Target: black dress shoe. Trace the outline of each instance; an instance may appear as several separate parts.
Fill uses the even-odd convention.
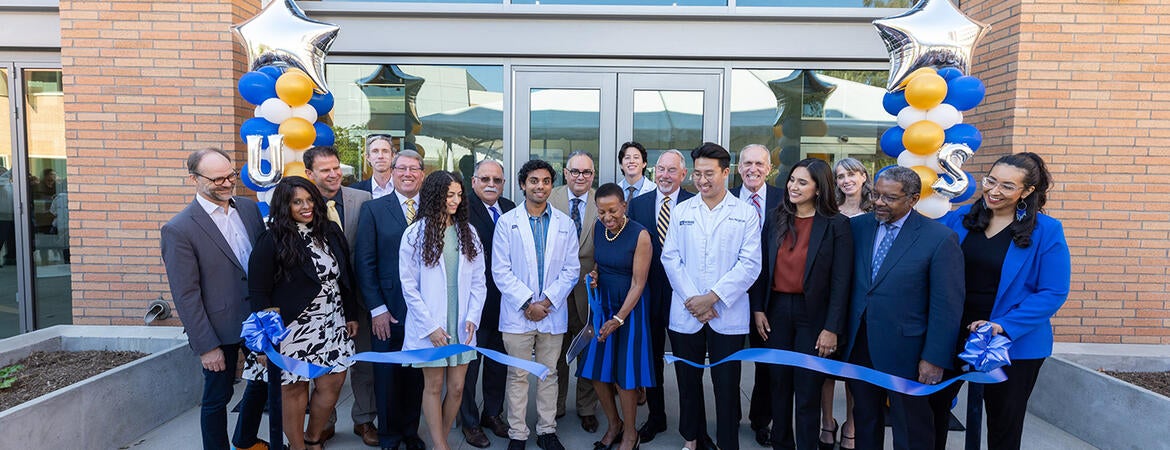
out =
[[[527,441],[523,440],[510,439],[509,444],[507,448],[509,450],[525,450]]]
[[[498,416],[486,416],[481,418],[481,427],[488,428],[497,436],[503,438],[508,438],[508,433],[509,427],[507,423]]]
[[[595,415],[582,415],[584,416],[579,416],[581,423],[582,428],[587,432],[592,433],[596,432],[599,427],[599,423]]]
[[[565,447],[561,443],[555,433],[546,433],[548,434],[538,435],[537,440],[537,446],[543,450],[565,450]]]
[[[660,425],[654,424],[648,421],[639,428],[639,436],[640,442],[645,443],[652,441],[656,436],[658,434],[666,431],[667,427],[664,425]]]
[[[476,427],[474,428],[463,428],[462,430],[465,437],[465,441],[469,444],[477,448],[487,448],[492,444],[481,428]]]
[[[426,450],[426,445],[424,441],[420,438],[416,436],[411,436],[413,437],[408,437],[403,440],[406,450]]]
[[[761,446],[766,447],[770,447],[772,444],[772,432],[771,427],[765,426],[755,430],[755,439],[757,443]]]
[[[707,450],[719,450],[719,448],[712,438],[709,436],[704,436],[700,441],[700,449]]]

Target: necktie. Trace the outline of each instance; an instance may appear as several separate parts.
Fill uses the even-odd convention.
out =
[[[407,205],[406,217],[407,223],[413,223],[416,213],[415,206],[415,201],[412,199],[406,199],[404,203]]]
[[[492,217],[493,223],[497,222],[500,215],[499,211],[496,206],[491,206],[489,209],[490,212]]]
[[[664,197],[660,210],[657,217],[657,228],[658,238],[660,245],[664,245],[664,240],[667,232],[670,218],[670,197]]]
[[[571,218],[574,222],[576,227],[578,237],[579,237],[582,229],[582,220],[581,215],[579,210],[579,206],[583,201],[577,198],[571,199],[570,214]]]
[[[883,238],[874,254],[872,265],[871,281],[876,278],[877,275],[882,263],[891,247],[894,241],[895,235],[894,231],[898,228],[894,224],[888,223],[881,224],[886,228],[886,233]]]
[[[626,188],[627,192],[627,196],[626,199],[627,203],[631,200],[634,195],[636,189],[634,186],[630,186]]]
[[[327,218],[331,221],[335,223],[340,227],[344,229],[342,221],[336,209],[336,202],[333,200],[327,200]]]
[[[756,210],[759,219],[762,219],[762,208],[761,204],[759,200],[760,198],[758,193],[753,193],[750,199]]]

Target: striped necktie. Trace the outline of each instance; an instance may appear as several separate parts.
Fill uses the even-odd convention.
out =
[[[407,205],[406,217],[407,223],[413,223],[416,214],[415,203],[414,199],[407,199],[403,202]]]
[[[664,197],[657,218],[657,228],[658,238],[660,245],[663,245],[666,234],[668,230],[671,209],[670,205],[671,197]]]
[[[760,198],[758,193],[753,193],[750,198],[750,199],[756,210],[758,218],[762,220],[762,209],[761,204],[759,200]]]

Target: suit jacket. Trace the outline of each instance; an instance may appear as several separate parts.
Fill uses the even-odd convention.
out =
[[[1053,343],[1053,333],[1050,319],[1061,307],[1067,299],[1070,285],[1071,268],[1070,255],[1061,223],[1052,217],[1039,214],[1032,235],[1032,243],[1028,248],[1022,248],[1013,243],[1009,245],[1003,264],[997,293],[990,320],[1001,326],[1013,342],[1008,355],[1013,359],[1037,359],[1051,355]],[[970,211],[970,204],[943,216],[941,221],[957,233],[960,243],[968,236],[968,230],[962,224],[963,217]]]
[[[240,262],[211,218],[198,201],[194,201],[162,227],[160,245],[171,293],[192,349],[200,355],[222,345],[239,343],[242,323],[251,311],[247,303],[248,283],[244,263]],[[234,197],[234,204],[253,244],[265,228],[255,201],[243,197]]]
[[[249,266],[248,298],[252,311],[259,311],[274,307],[278,308],[283,322],[287,325],[297,318],[318,295],[322,287],[315,265],[307,248],[308,243],[302,239],[298,244],[303,259],[297,267],[287,271],[287,276],[277,277],[278,262],[277,257],[278,244],[271,230],[266,230],[259,237],[251,255]],[[346,321],[357,321],[360,310],[356,299],[348,245],[341,230],[332,222],[326,222],[329,229],[326,233],[328,247],[337,264],[339,271],[338,284]]]
[[[585,283],[586,275],[594,268],[594,224],[597,220],[598,216],[595,200],[595,189],[591,188],[586,195],[585,214],[582,218],[582,228],[578,239],[579,247],[579,258],[580,272],[577,283],[573,291],[575,303],[573,307],[581,323],[586,323],[589,317],[589,308]],[[572,223],[569,207],[569,192],[567,184],[553,189],[547,202],[570,218],[570,223]]]
[[[630,201],[627,213],[630,219],[638,223],[648,230],[651,239],[653,254],[646,285],[651,318],[660,320],[664,323],[668,321],[672,293],[672,289],[661,262],[662,247],[657,227],[657,216],[661,205],[657,204],[657,189],[636,197]],[[694,194],[680,188],[678,194],[677,201],[672,204],[672,211],[682,202],[694,196]]]
[[[408,225],[396,193],[365,202],[360,206],[354,263],[356,278],[362,300],[367,310],[371,311],[380,306],[386,306],[393,317],[400,321],[405,318],[406,306],[402,293],[399,272],[399,248],[403,233]]]
[[[762,253],[766,251],[767,233],[771,226],[771,216],[770,211],[780,205],[785,191],[777,187],[770,184],[765,184],[766,194],[763,219],[761,225],[760,245],[763,260],[769,259]],[[770,286],[767,278],[771,276],[770,272],[761,271],[759,277],[749,290],[749,296],[754,299],[759,299],[766,300],[770,294]],[[743,185],[728,190],[739,199]],[[744,199],[743,201],[754,208],[750,201]],[[772,252],[773,260],[775,254]]]
[[[854,260],[853,259],[854,246],[849,219],[843,215],[837,214],[830,217],[818,213],[814,216],[810,233],[809,246],[803,273],[803,290],[806,306],[806,313],[810,315],[814,324],[822,324],[823,329],[842,336],[845,329],[846,310],[848,305]],[[762,275],[769,295],[774,281],[776,258],[780,245],[774,223],[770,222],[764,231],[766,250],[763,262],[764,271]],[[752,297],[752,311],[768,313],[771,295]]]
[[[484,249],[485,270],[487,291],[482,316],[483,324],[482,328],[490,326],[494,329],[498,328],[500,301],[501,296],[500,291],[496,285],[491,270],[493,236],[495,231],[495,223],[482,200],[478,198],[474,191],[468,190],[467,196],[469,215],[469,221],[475,229]],[[500,210],[501,215],[515,208],[515,203],[501,196],[497,202],[497,206]]]
[[[964,301],[965,283],[964,261],[956,234],[944,225],[911,211],[888,252],[875,278],[871,281],[873,250],[878,223],[871,212],[851,219],[852,231],[855,244],[853,286],[848,324],[848,337],[844,357],[850,357],[863,314],[866,321],[868,345],[873,366],[877,370],[910,379],[918,379],[918,361],[924,360],[943,368],[950,368],[954,359]]]
[[[356,182],[350,185],[349,188],[364,191],[368,193],[372,193],[372,178],[367,178],[367,179]]]
[[[403,350],[411,350],[435,348],[428,336],[438,329],[443,329],[459,343],[467,343],[469,338],[464,325],[468,321],[479,327],[486,293],[484,253],[478,238],[474,238],[477,255],[470,261],[460,252],[457,257],[457,292],[458,300],[456,330],[448,329],[449,300],[447,267],[445,259],[440,255],[438,263],[428,267],[423,261],[421,250],[426,221],[418,220],[407,228],[401,243],[399,258],[403,285],[402,290],[408,309],[405,321]],[[475,335],[471,337],[471,345],[475,345]]]
[[[344,232],[344,236],[349,247],[349,253],[352,256],[356,246],[357,233],[360,214],[360,208],[362,204],[372,198],[370,192],[343,186],[341,189],[344,213],[342,220]]]

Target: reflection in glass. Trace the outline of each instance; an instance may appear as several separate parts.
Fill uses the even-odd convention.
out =
[[[679,149],[686,157],[685,166],[693,167],[688,152],[703,142],[703,115],[704,93],[699,91],[635,90],[633,97],[634,118],[633,123],[633,140],[643,144],[647,150],[647,167],[650,180],[654,179],[653,170],[659,156],[665,151],[671,149]],[[684,182],[683,187],[693,191],[693,182],[688,176]]]
[[[503,72],[501,66],[468,66],[328,64],[326,73],[335,97],[333,120],[337,147],[342,156],[343,171],[346,175],[345,184],[368,178],[372,172],[363,159],[364,138],[371,134],[384,134],[392,136],[397,148],[414,149],[424,156],[427,171],[437,169],[459,171],[468,180],[474,163],[486,157],[502,160],[503,112]]]
[[[20,333],[17,288],[14,189],[12,171],[14,154],[12,146],[11,111],[13,110],[7,69],[0,68],[0,338],[9,337]]]
[[[62,72],[58,69],[25,69],[23,73],[26,140],[28,153],[30,210],[32,217],[32,240],[30,248],[34,266],[34,295],[35,325],[37,329],[55,325],[72,323],[72,302],[68,214],[68,199],[66,189],[66,147],[64,127]]]
[[[564,178],[556,175],[561,174],[568,155],[575,151],[584,151],[590,154],[596,164],[600,155],[600,121],[601,91],[596,89],[530,89],[530,159],[540,159],[549,162],[557,172],[554,176],[555,185],[564,185]],[[594,187],[598,185],[597,177],[594,177]]]
[[[635,5],[636,6],[727,6],[727,0],[511,0],[513,4],[568,5],[586,5],[609,6]]]
[[[911,0],[737,0],[736,6],[786,7],[836,7],[859,8],[908,8],[914,2]]]
[[[886,72],[849,70],[822,71],[804,70],[755,70],[737,69],[732,71],[731,90],[731,136],[729,150],[733,151],[733,160],[737,157],[738,150],[749,144],[762,144],[772,150],[773,171],[767,179],[776,185],[776,176],[786,173],[793,163],[808,157],[816,157],[831,162],[844,157],[858,158],[872,170],[895,162],[883,154],[878,147],[879,138],[886,129],[897,124],[895,118],[884,111],[882,105]],[[733,169],[731,187],[741,183]]]

